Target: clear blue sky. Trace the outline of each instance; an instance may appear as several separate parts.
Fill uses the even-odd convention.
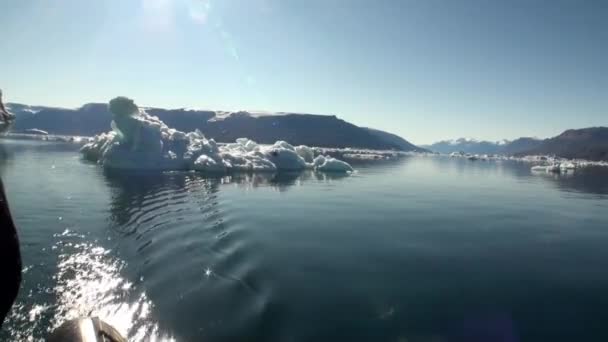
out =
[[[216,0],[0,0],[0,33],[2,48],[0,59],[0,85],[8,101],[75,107],[87,102],[104,102],[117,95],[132,96],[139,105],[237,110],[242,109],[334,114],[356,124],[388,130],[419,144],[463,136],[492,140],[525,136],[550,137],[565,129],[608,124],[608,1],[560,0],[458,1],[415,0]]]

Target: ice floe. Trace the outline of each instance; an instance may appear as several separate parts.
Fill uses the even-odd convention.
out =
[[[554,156],[546,155],[509,156],[501,155],[487,155],[471,154],[459,152],[455,152],[447,155],[453,158],[465,158],[472,161],[480,160],[485,161],[513,161],[533,164],[530,171],[538,172],[563,173],[586,167],[608,167],[608,161],[593,161],[581,159],[571,159]]]

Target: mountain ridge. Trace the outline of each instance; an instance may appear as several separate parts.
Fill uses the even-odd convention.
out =
[[[432,151],[447,154],[454,152],[461,152],[475,154],[512,154],[536,147],[542,140],[540,139],[527,137],[523,137],[511,141],[509,140],[489,141],[467,138],[463,138],[447,140],[443,140],[430,145],[426,145],[420,146]]]
[[[148,113],[158,117],[170,127],[183,131],[191,131],[198,129],[208,137],[220,142],[232,142],[241,137],[246,137],[263,144],[284,140],[296,145],[343,148],[347,147],[383,150],[416,151],[426,151],[393,134],[378,130],[360,127],[332,115],[278,112],[255,112],[241,111],[229,112],[180,108],[176,109],[167,109],[151,107],[143,107]],[[57,107],[31,106],[15,103],[10,103],[6,106],[18,117],[10,131],[14,132],[23,132],[29,129],[41,129],[51,134],[92,136],[109,130],[112,117],[105,103],[89,103],[74,109]]]
[[[532,149],[525,151],[525,154],[534,155],[532,154],[545,155],[555,155],[559,157],[573,159],[585,159],[595,161],[604,160],[608,160],[608,127],[597,126],[580,129],[569,129],[554,137],[546,139],[538,146]],[[521,151],[518,155],[522,155]]]
[[[573,159],[584,159],[596,161],[603,160],[608,160],[608,127],[599,126],[577,129],[568,129],[556,136],[550,138],[544,139],[525,137],[520,138],[510,141],[504,140],[496,142],[484,141],[464,138],[440,141],[430,145],[426,145],[420,146],[435,152],[447,154],[454,152],[461,152],[473,154],[496,154],[522,156],[527,155],[553,155],[564,158]]]

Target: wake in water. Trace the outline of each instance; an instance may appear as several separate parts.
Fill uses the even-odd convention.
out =
[[[212,139],[206,139],[200,131],[186,133],[170,128],[158,118],[147,114],[144,110],[138,108],[132,100],[124,97],[119,97],[110,101],[109,108],[113,115],[112,131],[98,135],[82,148],[81,152],[86,159],[96,162],[111,169],[193,170],[216,173],[224,173],[232,171],[261,172],[287,170],[298,170],[311,169],[327,172],[353,172],[352,167],[346,162],[327,156],[320,155],[315,158],[312,148],[303,145],[295,147],[283,141],[278,141],[272,145],[259,145],[250,139],[240,138],[234,143],[222,145],[218,144]]]
[[[38,302],[32,303],[26,300],[17,300],[7,321],[9,340],[20,341],[44,341],[50,332],[68,320],[83,317],[97,317],[109,323],[131,341],[172,341],[172,339],[160,336],[158,325],[150,318],[152,305],[144,292],[135,291],[132,283],[122,277],[120,273],[125,266],[124,262],[109,255],[109,250],[85,241],[83,237],[67,230],[55,237],[61,240],[53,246],[52,250],[60,250],[57,267],[57,273],[53,276],[54,286],[46,289],[39,284],[27,295],[28,297],[39,296],[40,292],[49,294],[48,302]],[[24,269],[24,273],[33,271],[30,267]]]

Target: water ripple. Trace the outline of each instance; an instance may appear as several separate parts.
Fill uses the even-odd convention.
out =
[[[109,250],[94,243],[88,242],[84,236],[67,231],[55,237],[59,239],[53,247],[59,251],[56,274],[52,276],[52,285],[45,288],[36,288],[25,297],[16,303],[7,321],[9,340],[43,341],[46,335],[67,320],[87,316],[98,317],[114,326],[117,330],[131,341],[171,341],[171,338],[160,336],[159,327],[151,316],[153,305],[145,292],[135,288],[133,283],[122,276],[121,273],[126,264],[124,261],[112,256]],[[47,303],[38,302],[32,303],[26,299],[40,295],[39,291],[47,293]]]
[[[238,325],[251,326],[267,303],[269,291],[265,291],[255,271],[261,266],[256,256],[258,249],[251,242],[249,236],[250,232],[239,222],[235,213],[220,195],[219,188],[226,179],[204,178],[198,174],[179,174],[148,175],[149,179],[144,179],[145,187],[131,185],[128,179],[110,179],[114,189],[111,202],[111,218],[114,230],[121,235],[120,249],[133,256],[128,261],[128,270],[134,278],[142,279],[142,284],[154,293],[161,289],[165,295],[151,297],[157,308],[156,313],[162,321],[178,330],[192,332],[192,336],[178,336],[185,340],[197,340],[204,337],[230,336],[229,328],[217,322],[234,320],[227,316],[238,312],[239,317],[230,329],[235,329]],[[179,312],[199,317],[201,329],[180,329]],[[167,297],[167,288],[173,289]],[[189,298],[196,299],[193,303]]]

